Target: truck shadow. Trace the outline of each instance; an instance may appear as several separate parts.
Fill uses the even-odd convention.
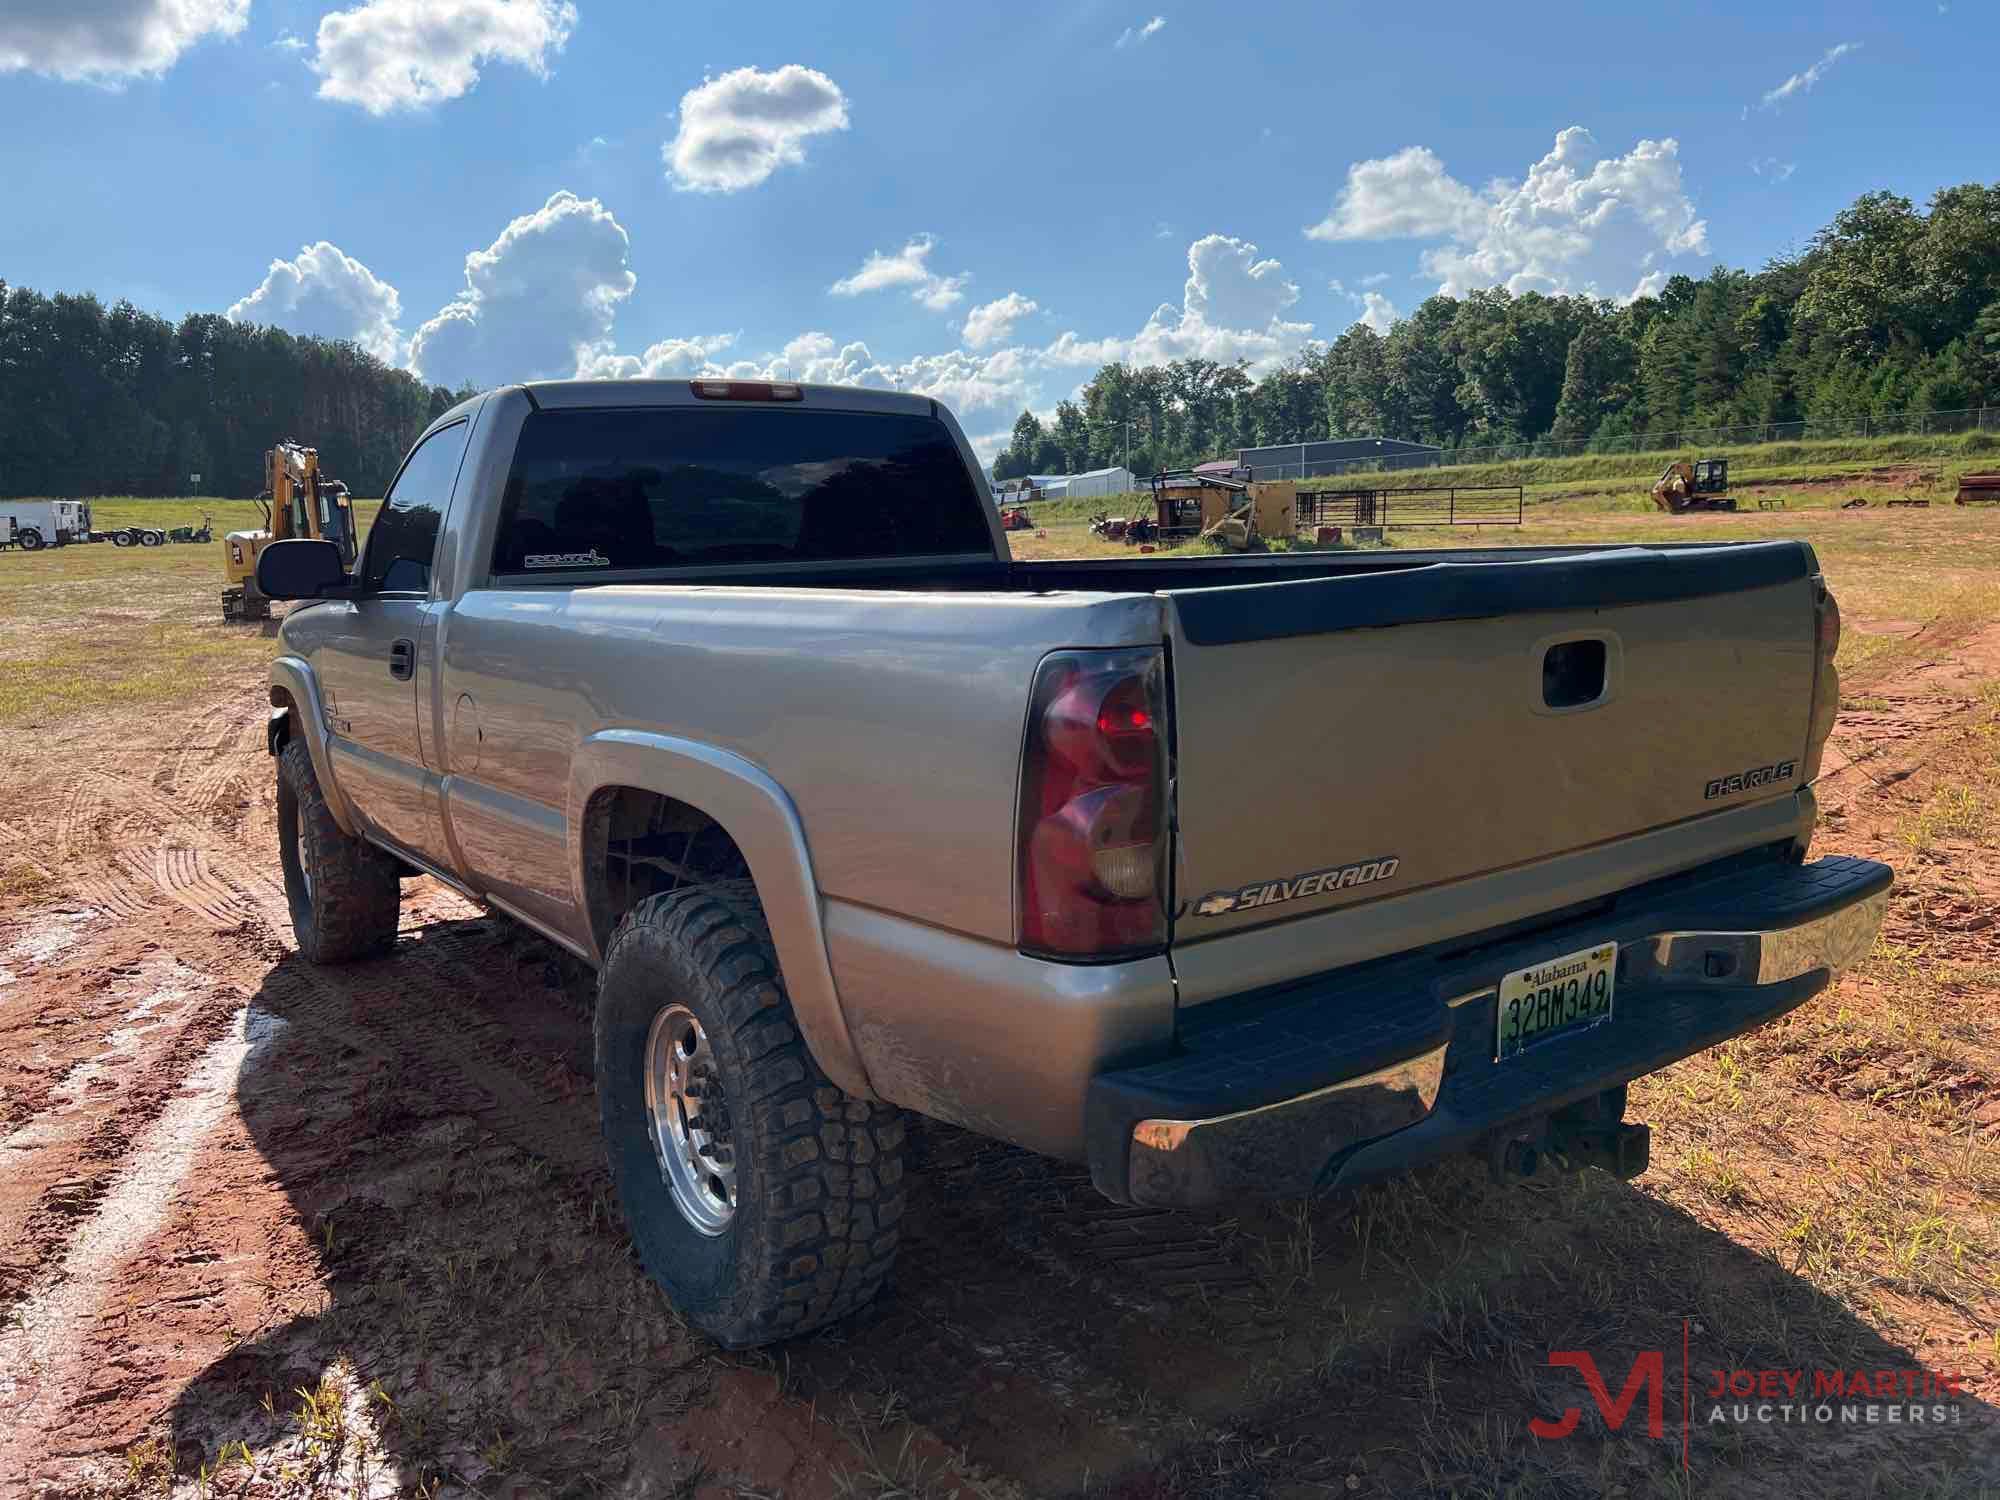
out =
[[[567,956],[503,922],[481,918],[408,930],[390,959],[324,972],[288,956],[270,969],[251,1005],[276,1023],[236,1080],[242,1120],[297,1217],[294,1281],[323,1283],[323,1303],[275,1323],[199,1372],[174,1404],[171,1440],[187,1473],[238,1440],[335,1473],[360,1463],[405,1488],[435,1481],[511,1493],[689,1494],[705,1477],[761,1493],[828,1493],[832,1468],[869,1476],[864,1492],[924,1491],[956,1475],[1007,1479],[1028,1493],[1253,1494],[1302,1486],[1385,1493],[1651,1493],[1679,1463],[1682,1425],[1704,1491],[1764,1493],[1785,1473],[1823,1493],[1830,1459],[1899,1493],[1957,1493],[1955,1477],[2000,1459],[1994,1410],[1971,1393],[1924,1400],[1951,1410],[1922,1426],[1779,1418],[1702,1400],[1717,1371],[1915,1371],[1922,1361],[1806,1280],[1637,1187],[1594,1174],[1501,1190],[1467,1163],[1310,1205],[1258,1205],[1227,1216],[1127,1211],[1098,1198],[1081,1170],[938,1126],[918,1129],[902,1259],[884,1298],[839,1328],[758,1354],[726,1356],[688,1329],[631,1258],[595,1149],[596,1109],[588,1077],[590,978]],[[1552,1350],[1587,1350],[1615,1401],[1635,1360],[1659,1350],[1663,1435],[1647,1436],[1647,1394],[1614,1432],[1574,1371],[1548,1365]],[[1580,1409],[1574,1437],[1539,1441],[1527,1422]],[[824,1434],[824,1452],[801,1453],[800,1431]],[[940,1441],[902,1442],[917,1423]]]

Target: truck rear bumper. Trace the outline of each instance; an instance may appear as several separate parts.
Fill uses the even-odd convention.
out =
[[[1839,971],[1870,952],[1886,908],[1893,872],[1883,864],[1839,856],[1800,865],[1764,851],[1636,888],[1569,920],[1366,964],[1200,1009],[1185,1025],[1174,1056],[1094,1077],[1086,1106],[1087,1155],[1096,1187],[1117,1201],[1163,1207],[1212,1204],[1246,1196],[1303,1196],[1392,1174],[1478,1144],[1782,1015],[1824,989]],[[1613,940],[1619,945],[1613,1015],[1590,1029],[1561,1034],[1502,1061],[1494,1058],[1498,983],[1509,972]]]

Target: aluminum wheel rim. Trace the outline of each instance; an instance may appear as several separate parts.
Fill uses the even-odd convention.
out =
[[[695,1229],[708,1236],[720,1235],[730,1224],[736,1210],[736,1171],[729,1113],[712,1049],[701,1023],[687,1007],[674,1003],[662,1009],[651,1024],[646,1047],[645,1086],[650,1138],[657,1160],[677,1208]]]

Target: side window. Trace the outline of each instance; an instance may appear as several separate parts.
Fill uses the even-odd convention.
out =
[[[407,459],[370,531],[360,576],[368,592],[428,592],[439,531],[468,439],[469,424],[461,421],[430,435]]]

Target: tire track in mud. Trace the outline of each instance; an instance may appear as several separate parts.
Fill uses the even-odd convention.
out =
[[[1028,1224],[1081,1260],[1130,1277],[1133,1284],[1157,1295],[1178,1298],[1256,1286],[1258,1278],[1240,1258],[1235,1243],[1213,1221],[1192,1213],[1126,1207],[1099,1195],[1086,1169],[948,1127],[925,1124],[921,1163],[952,1218],[971,1219],[961,1229],[984,1237]]]
[[[163,844],[148,858],[129,851],[121,852],[117,861],[137,880],[150,880],[159,891],[222,931],[231,930],[252,919],[252,907],[240,890],[213,872],[203,851],[181,845]]]
[[[71,883],[86,900],[122,916],[141,916],[164,899],[180,905],[226,929],[256,918],[274,930],[289,922],[282,884],[230,834],[217,830],[142,778],[115,771],[85,770],[56,827],[56,842],[74,873]],[[95,826],[94,810],[108,806],[120,809],[123,816],[110,853],[101,852],[102,838],[85,836],[84,827]],[[133,845],[154,844],[144,855]]]
[[[132,919],[144,916],[153,907],[143,885],[135,885],[128,874],[122,874],[105,846],[110,842],[101,825],[110,819],[109,804],[100,774],[85,769],[59,804],[49,843],[61,879],[83,902],[116,918]]]
[[[491,982],[496,939],[490,931],[471,932],[448,926],[425,929],[413,941],[405,937],[387,958],[332,971],[320,970],[291,955],[268,974],[259,1001],[275,1015],[355,1051],[402,1067],[429,1069],[457,1108],[503,1139],[593,1192],[608,1183],[592,1091],[573,1091],[550,1079],[555,1071],[524,1056],[514,1026],[470,998]]]
[[[249,780],[247,763],[254,752],[262,760],[265,721],[261,713],[261,699],[232,706],[219,724],[198,717],[190,729],[199,739],[183,746],[163,791],[196,812],[207,812],[222,802],[237,782]]]
[[[219,1023],[185,1031],[172,1057],[173,1080],[158,1090],[144,1120],[117,1147],[124,1165],[83,1189],[62,1183],[51,1189],[50,1211],[66,1218],[59,1253],[33,1282],[12,1297],[0,1335],[0,1404],[10,1412],[10,1429],[0,1432],[0,1473],[29,1474],[47,1455],[41,1446],[54,1417],[72,1404],[68,1394],[92,1345],[77,1334],[94,1323],[120,1269],[163,1222],[205,1139],[233,1107],[233,1081],[259,1041],[240,996],[230,996]]]
[[[49,1269],[123,1172],[136,1142],[171,1106],[189,1074],[244,1009],[243,995],[173,959],[155,959],[131,971],[102,1019],[113,1023],[95,1051],[77,1058],[45,1086],[0,1141],[8,1181],[0,1190],[0,1313],[53,1284]],[[34,1181],[43,1182],[39,1192],[26,1196]]]

